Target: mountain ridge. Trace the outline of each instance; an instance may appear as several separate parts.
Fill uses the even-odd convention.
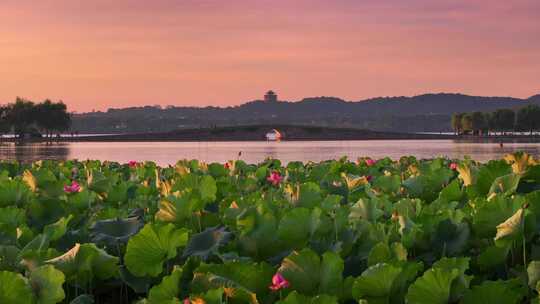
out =
[[[110,109],[105,112],[95,112],[74,114],[74,129],[79,132],[94,133],[159,132],[198,127],[229,126],[252,124],[288,124],[293,123],[298,124],[338,127],[352,127],[383,131],[430,132],[450,131],[450,116],[455,112],[492,111],[502,108],[517,108],[530,104],[540,104],[540,94],[524,99],[512,97],[485,96],[475,96],[458,93],[427,93],[414,96],[377,97],[356,101],[349,101],[336,97],[325,96],[304,98],[298,101],[275,101],[253,100],[240,105],[224,107],[190,107],[174,106],[165,108],[148,106],[117,109]]]

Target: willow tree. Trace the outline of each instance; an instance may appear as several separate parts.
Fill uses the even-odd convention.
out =
[[[515,120],[516,115],[514,111],[510,109],[498,109],[491,114],[490,119],[490,127],[492,130],[504,133],[509,131],[513,131],[515,127]]]
[[[521,131],[527,131],[532,135],[533,131],[537,131],[540,130],[540,107],[536,105],[528,105],[518,110],[517,116],[517,128]]]
[[[462,121],[464,113],[455,113],[452,115],[451,122],[452,128],[457,135],[461,134],[463,132]]]

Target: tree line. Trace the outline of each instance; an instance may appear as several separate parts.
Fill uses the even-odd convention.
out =
[[[38,103],[18,97],[15,102],[0,107],[0,134],[14,134],[17,138],[34,137],[52,137],[53,134],[67,131],[71,125],[71,116],[67,111],[67,107],[62,101],[58,102],[53,102],[47,99],[42,102]]]
[[[459,113],[453,114],[451,120],[452,128],[456,134],[461,135],[467,134],[478,135],[488,135],[493,132],[503,134],[510,132],[528,132],[532,135],[533,131],[540,131],[540,107],[536,105],[528,105],[515,111],[511,109],[500,109],[493,112],[481,112]]]

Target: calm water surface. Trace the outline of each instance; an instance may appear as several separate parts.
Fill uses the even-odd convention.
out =
[[[197,159],[209,162],[222,162],[237,158],[240,151],[242,160],[251,163],[259,162],[268,157],[276,158],[285,162],[294,161],[318,161],[338,158],[346,156],[352,159],[362,156],[369,156],[373,158],[380,158],[388,156],[395,159],[405,155],[411,155],[421,158],[430,158],[438,156],[446,156],[452,158],[461,158],[467,155],[479,161],[485,161],[500,157],[507,153],[518,151],[524,151],[536,156],[540,156],[540,143],[505,143],[503,149],[496,143],[481,143],[461,142],[450,140],[372,140],[368,141],[332,141],[280,142],[90,142],[21,144],[7,143],[0,144],[0,159],[8,160],[31,161],[43,159],[77,159],[81,160],[92,159],[106,160],[122,162],[151,160],[161,165],[173,164],[179,159]]]

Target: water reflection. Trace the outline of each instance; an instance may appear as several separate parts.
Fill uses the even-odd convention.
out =
[[[21,143],[5,142],[0,144],[0,159],[7,160],[15,160],[21,162],[29,162],[44,159],[67,160],[70,150],[70,143]]]
[[[405,155],[411,155],[421,158],[430,158],[438,156],[446,156],[452,158],[462,158],[467,155],[476,160],[483,161],[499,158],[508,153],[523,151],[536,156],[540,156],[540,143],[507,143],[501,148],[498,143],[443,140],[374,140],[370,141],[344,141],[266,142],[83,142],[61,143],[40,143],[26,144],[4,143],[0,144],[0,158],[6,160],[15,160],[26,162],[47,159],[63,160],[68,159],[93,159],[117,161],[122,162],[151,160],[161,165],[173,164],[180,159],[198,159],[209,162],[222,162],[238,158],[238,152],[242,151],[241,159],[250,163],[260,162],[268,157],[277,158],[284,162],[297,161],[317,161],[340,158],[346,156],[352,159],[362,156],[369,156],[375,158],[389,157],[396,159]]]

